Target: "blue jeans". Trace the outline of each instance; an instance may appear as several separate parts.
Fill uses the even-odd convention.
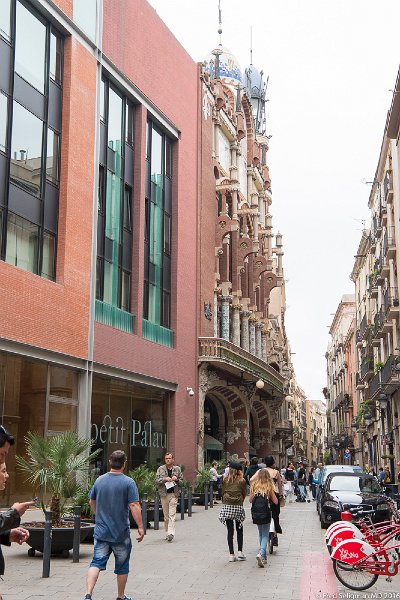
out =
[[[264,559],[266,559],[267,554],[266,553],[266,549],[268,542],[269,537],[270,523],[266,524],[259,524],[257,525],[259,533],[259,540],[260,548],[259,552]]]
[[[90,565],[90,567],[96,567],[101,571],[106,569],[106,565],[112,552],[114,554],[115,562],[115,568],[114,573],[120,575],[129,573],[129,562],[132,546],[130,535],[130,533],[123,542],[110,542],[94,539],[94,555]]]

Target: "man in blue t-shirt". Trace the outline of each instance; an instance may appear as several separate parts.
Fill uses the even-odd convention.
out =
[[[91,600],[91,595],[101,570],[105,570],[109,556],[113,553],[115,560],[115,567],[114,571],[117,576],[118,600],[132,600],[125,595],[125,591],[129,570],[129,562],[132,546],[130,534],[129,515],[129,510],[138,526],[137,542],[141,542],[144,536],[144,531],[137,487],[135,481],[123,474],[127,459],[125,452],[118,450],[112,453],[109,460],[110,471],[97,479],[89,493],[90,505],[95,515],[94,544],[94,555],[88,571],[87,580],[87,586],[85,600]]]

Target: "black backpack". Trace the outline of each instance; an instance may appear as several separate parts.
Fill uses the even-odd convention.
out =
[[[268,499],[264,496],[259,494],[254,497],[251,508],[252,519],[254,524],[267,524],[271,522],[271,510],[270,505]]]

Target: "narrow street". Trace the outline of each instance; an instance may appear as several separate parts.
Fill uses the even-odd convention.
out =
[[[268,560],[266,568],[262,569],[257,566],[255,558],[257,551],[257,527],[251,523],[248,502],[246,513],[249,517],[244,524],[244,551],[248,559],[244,562],[229,563],[225,528],[218,521],[220,503],[207,511],[197,506],[192,517],[177,521],[176,540],[170,544],[165,542],[163,532],[150,529],[143,543],[134,546],[132,570],[126,593],[136,600],[224,600],[231,598],[254,600],[262,599],[277,600],[314,600],[320,598],[397,598],[399,588],[399,575],[389,584],[383,577],[369,590],[357,593],[338,585],[330,561],[314,503],[305,504],[289,504],[282,510],[281,519],[284,534],[280,536],[278,549]],[[82,599],[84,595],[85,576],[92,554],[92,545],[81,545],[81,561],[74,565],[71,559],[52,558],[50,579],[41,579],[42,562],[40,556],[31,559],[27,555],[27,546],[20,547],[14,544],[11,548],[4,548],[6,572],[0,591],[6,600],[38,600],[45,597],[59,600]],[[116,597],[115,578],[110,560],[109,570],[101,574],[93,596],[93,600],[108,600]],[[133,540],[136,533],[132,530]]]

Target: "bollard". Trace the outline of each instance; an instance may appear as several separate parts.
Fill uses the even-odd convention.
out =
[[[184,490],[181,489],[180,494],[180,504],[181,520],[184,520],[185,504]]]
[[[144,534],[146,535],[147,529],[147,494],[143,494],[142,503],[142,518],[144,530]]]
[[[210,508],[213,508],[214,496],[214,485],[212,481],[210,484]]]
[[[52,539],[52,511],[45,511],[45,521],[44,536],[43,557],[43,561],[42,578],[48,578],[50,574],[50,562]]]
[[[160,499],[159,494],[160,493],[156,492],[154,502],[154,530],[159,530],[159,515]]]
[[[209,487],[208,483],[206,483],[204,489],[204,498],[205,510],[208,510],[209,496]]]
[[[74,509],[74,525],[73,548],[73,563],[79,563],[80,536],[81,516],[81,507],[77,505]]]
[[[193,487],[189,486],[188,491],[188,517],[191,517],[192,515],[192,488]]]

